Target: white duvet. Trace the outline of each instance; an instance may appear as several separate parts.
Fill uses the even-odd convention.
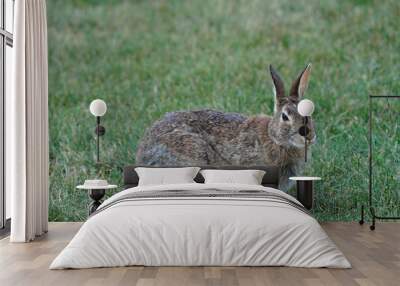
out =
[[[104,206],[132,192],[175,190],[205,190],[210,189],[223,190],[261,190],[275,193],[296,202],[294,198],[278,190],[261,186],[229,184],[181,184],[172,185],[137,187],[125,190],[111,197],[99,207],[105,209],[88,219],[73,239],[51,264],[50,269],[108,267],[133,265],[160,266],[278,266],[351,268],[350,264],[313,217],[290,205],[254,198],[183,198],[159,198],[125,201],[104,208]]]

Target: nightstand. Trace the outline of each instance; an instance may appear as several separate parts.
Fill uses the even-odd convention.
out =
[[[108,185],[110,184],[104,185],[90,185],[85,182],[85,184],[84,185],[80,185],[76,187],[77,189],[86,190],[88,191],[88,196],[92,199],[92,203],[89,206],[89,211],[88,209],[89,215],[90,215],[97,210],[97,208],[101,205],[101,201],[104,196],[106,191],[109,190],[114,189],[118,187],[117,185]]]
[[[296,181],[297,185],[297,200],[303,204],[306,209],[311,210],[313,205],[313,182],[321,180],[321,178],[319,177],[309,177],[303,176],[305,177],[290,177],[289,179],[293,181]]]

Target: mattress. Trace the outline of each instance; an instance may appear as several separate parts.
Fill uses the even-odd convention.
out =
[[[50,265],[50,269],[109,267],[140,265],[149,266],[277,266],[351,268],[350,264],[319,224],[298,201],[289,195],[276,189],[261,186],[232,184],[193,184],[145,186],[127,189],[107,199],[84,224],[72,240]]]

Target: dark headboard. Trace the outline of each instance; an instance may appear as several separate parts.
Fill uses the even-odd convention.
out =
[[[267,173],[263,176],[262,185],[268,187],[278,188],[279,180],[279,176],[280,176],[278,167],[270,166],[250,166],[246,167],[240,166],[218,166],[220,167],[212,166],[203,166],[202,169],[216,169],[235,170],[254,169],[259,170],[263,170]],[[138,185],[139,177],[134,169],[140,166],[130,165],[123,168],[123,179],[124,189],[135,187]],[[204,183],[204,179],[199,172],[195,179],[196,183]],[[160,168],[159,166],[143,166],[148,168],[155,167]],[[168,166],[162,166],[161,168],[166,168]],[[178,167],[183,167],[182,165]]]

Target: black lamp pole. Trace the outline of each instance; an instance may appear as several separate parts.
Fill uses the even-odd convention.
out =
[[[97,136],[97,163],[100,163],[100,136],[103,136],[105,133],[105,128],[101,125],[100,124],[100,116],[96,116],[97,123],[95,131],[95,133]]]
[[[304,138],[305,140],[305,162],[307,162],[307,140],[308,142],[307,135],[307,129],[308,117],[306,116],[305,115],[303,119],[305,134]]]

